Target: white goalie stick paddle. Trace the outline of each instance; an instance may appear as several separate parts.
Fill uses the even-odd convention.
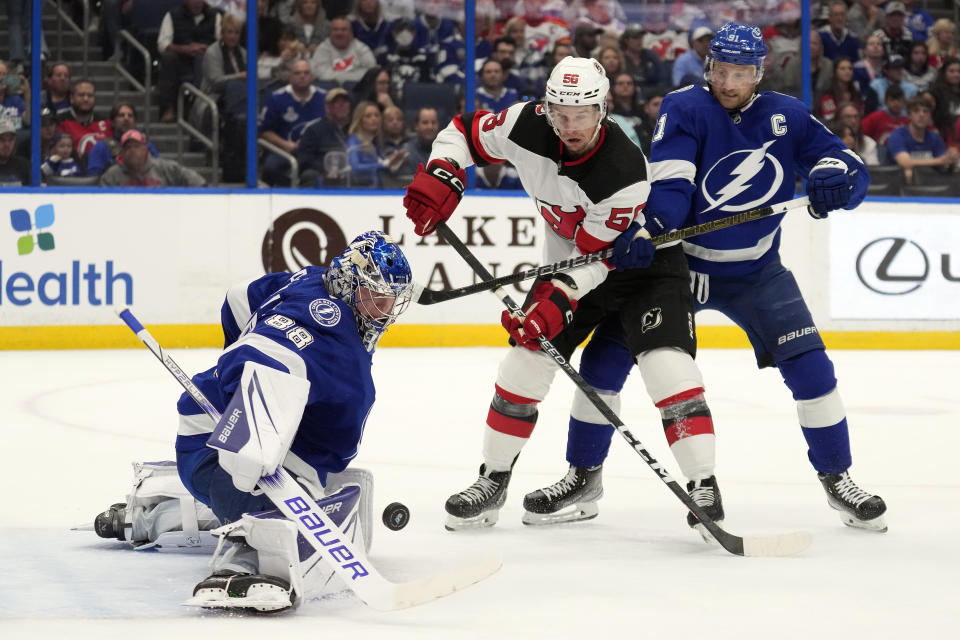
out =
[[[611,258],[614,252],[613,246],[605,249],[507,275],[495,277],[489,275],[483,280],[467,286],[443,291],[437,291],[418,287],[415,297],[418,304],[429,305],[447,301],[480,292],[494,289],[532,278],[558,273]],[[657,246],[731,227],[774,215],[784,213],[796,208],[809,207],[809,198],[805,196],[779,203],[735,214],[714,220],[674,230],[651,238],[652,245]]]
[[[629,431],[617,415],[547,339],[541,335],[538,339],[541,349],[550,356],[586,396],[597,410],[606,418],[657,475],[698,519],[723,548],[735,555],[748,556],[785,556],[800,553],[811,544],[812,538],[808,532],[796,532],[778,535],[741,537],[725,531],[705,513],[647,450],[643,444]],[[490,279],[489,272],[446,224],[442,222],[436,225],[436,230],[464,259],[481,278]],[[501,287],[493,290],[510,312],[522,319],[526,317],[522,310]]]
[[[395,583],[384,578],[369,561],[362,549],[349,541],[342,531],[317,505],[281,465],[276,474],[262,478],[258,485],[282,513],[295,523],[303,537],[358,597],[368,605],[379,610],[395,610],[422,604],[451,594],[489,577],[502,566],[500,554],[483,555],[460,567],[436,573],[414,581]],[[134,316],[129,309],[117,310],[118,315],[183,387],[212,420],[219,422],[220,413],[172,358]]]

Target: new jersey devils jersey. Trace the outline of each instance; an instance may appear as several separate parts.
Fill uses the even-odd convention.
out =
[[[459,115],[439,134],[432,148],[431,158],[451,158],[464,167],[474,164],[481,166],[509,161],[515,166],[523,187],[532,200],[547,229],[544,254],[545,264],[607,248],[638,216],[643,223],[642,213],[649,191],[646,159],[641,150],[629,140],[619,127],[603,123],[596,147],[585,156],[574,160],[564,159],[562,143],[547,120],[540,103],[527,102],[516,104],[497,114],[483,111]],[[609,269],[604,263],[595,263],[566,272],[577,282],[579,298],[603,282]]]

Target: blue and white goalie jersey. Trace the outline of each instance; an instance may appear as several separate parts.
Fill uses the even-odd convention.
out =
[[[816,120],[800,100],[774,92],[762,92],[732,117],[705,87],[691,86],[668,94],[663,101],[652,141],[650,162],[652,183],[647,209],[666,218],[675,227],[702,223],[794,198],[796,175],[805,179],[814,165],[825,156],[840,159],[857,178],[847,209],[855,208],[864,198],[869,181],[868,171],[858,156],[846,148],[843,142]],[[691,238],[683,244],[692,271],[730,276],[753,272],[774,259],[779,250],[781,214]]]
[[[226,346],[215,367],[193,377],[194,382],[221,412],[238,386],[245,362],[252,361],[310,380],[310,388],[307,403],[296,435],[284,465],[296,474],[324,484],[327,472],[341,472],[356,454],[366,419],[376,397],[371,373],[372,355],[363,347],[352,308],[328,294],[322,278],[326,268],[308,267],[294,274],[287,273],[269,274],[229,289],[221,313]],[[178,401],[180,421],[176,446],[178,457],[215,453],[204,446],[214,425],[186,393]]]

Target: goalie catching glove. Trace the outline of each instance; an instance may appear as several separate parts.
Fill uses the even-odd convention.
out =
[[[465,171],[454,162],[446,159],[434,159],[425,166],[420,164],[403,200],[407,216],[415,225],[415,233],[421,236],[429,235],[438,223],[448,220],[462,198],[466,177]]]
[[[504,310],[500,322],[517,344],[531,350],[536,351],[540,349],[537,339],[541,335],[550,340],[562,331],[572,320],[578,303],[573,296],[574,286],[571,279],[570,285],[557,279],[538,282],[534,287],[530,302],[524,310],[525,320]]]
[[[809,214],[816,219],[826,218],[830,211],[842,208],[848,204],[851,192],[856,182],[855,173],[848,173],[848,167],[842,160],[827,157],[820,160],[810,171],[807,186],[807,193],[810,201]]]

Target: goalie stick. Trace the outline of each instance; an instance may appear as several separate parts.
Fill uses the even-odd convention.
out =
[[[586,396],[594,406],[615,428],[656,474],[698,519],[724,549],[735,555],[765,557],[794,555],[801,552],[809,546],[812,538],[808,532],[796,532],[778,535],[741,537],[727,532],[721,528],[701,509],[668,472],[646,449],[640,440],[629,431],[617,415],[557,350],[550,341],[541,335],[537,338],[541,349],[551,357]],[[463,258],[480,277],[490,279],[491,275],[459,238],[443,221],[435,226],[437,231]],[[493,290],[510,312],[517,315],[521,320],[526,317],[521,309],[501,287]]]
[[[498,277],[484,276],[485,280],[463,287],[442,291],[420,289],[417,298],[418,304],[427,305],[443,302],[480,292],[498,288],[532,278],[544,276],[565,271],[607,259],[613,256],[613,247],[511,274]],[[745,223],[762,218],[787,212],[796,208],[809,206],[809,199],[805,196],[753,210],[738,213],[711,221],[678,229],[653,237],[650,242],[657,246]]]
[[[315,503],[281,465],[273,476],[262,477],[258,485],[283,514],[296,524],[301,535],[340,577],[347,586],[366,604],[378,610],[394,610],[422,604],[451,594],[487,578],[500,568],[502,561],[498,554],[484,555],[458,568],[439,572],[414,581],[395,583],[384,578],[369,561],[362,550],[350,542],[337,525],[318,508]],[[220,413],[173,359],[135,317],[129,309],[120,309],[116,313],[177,380],[214,422],[220,421]]]

